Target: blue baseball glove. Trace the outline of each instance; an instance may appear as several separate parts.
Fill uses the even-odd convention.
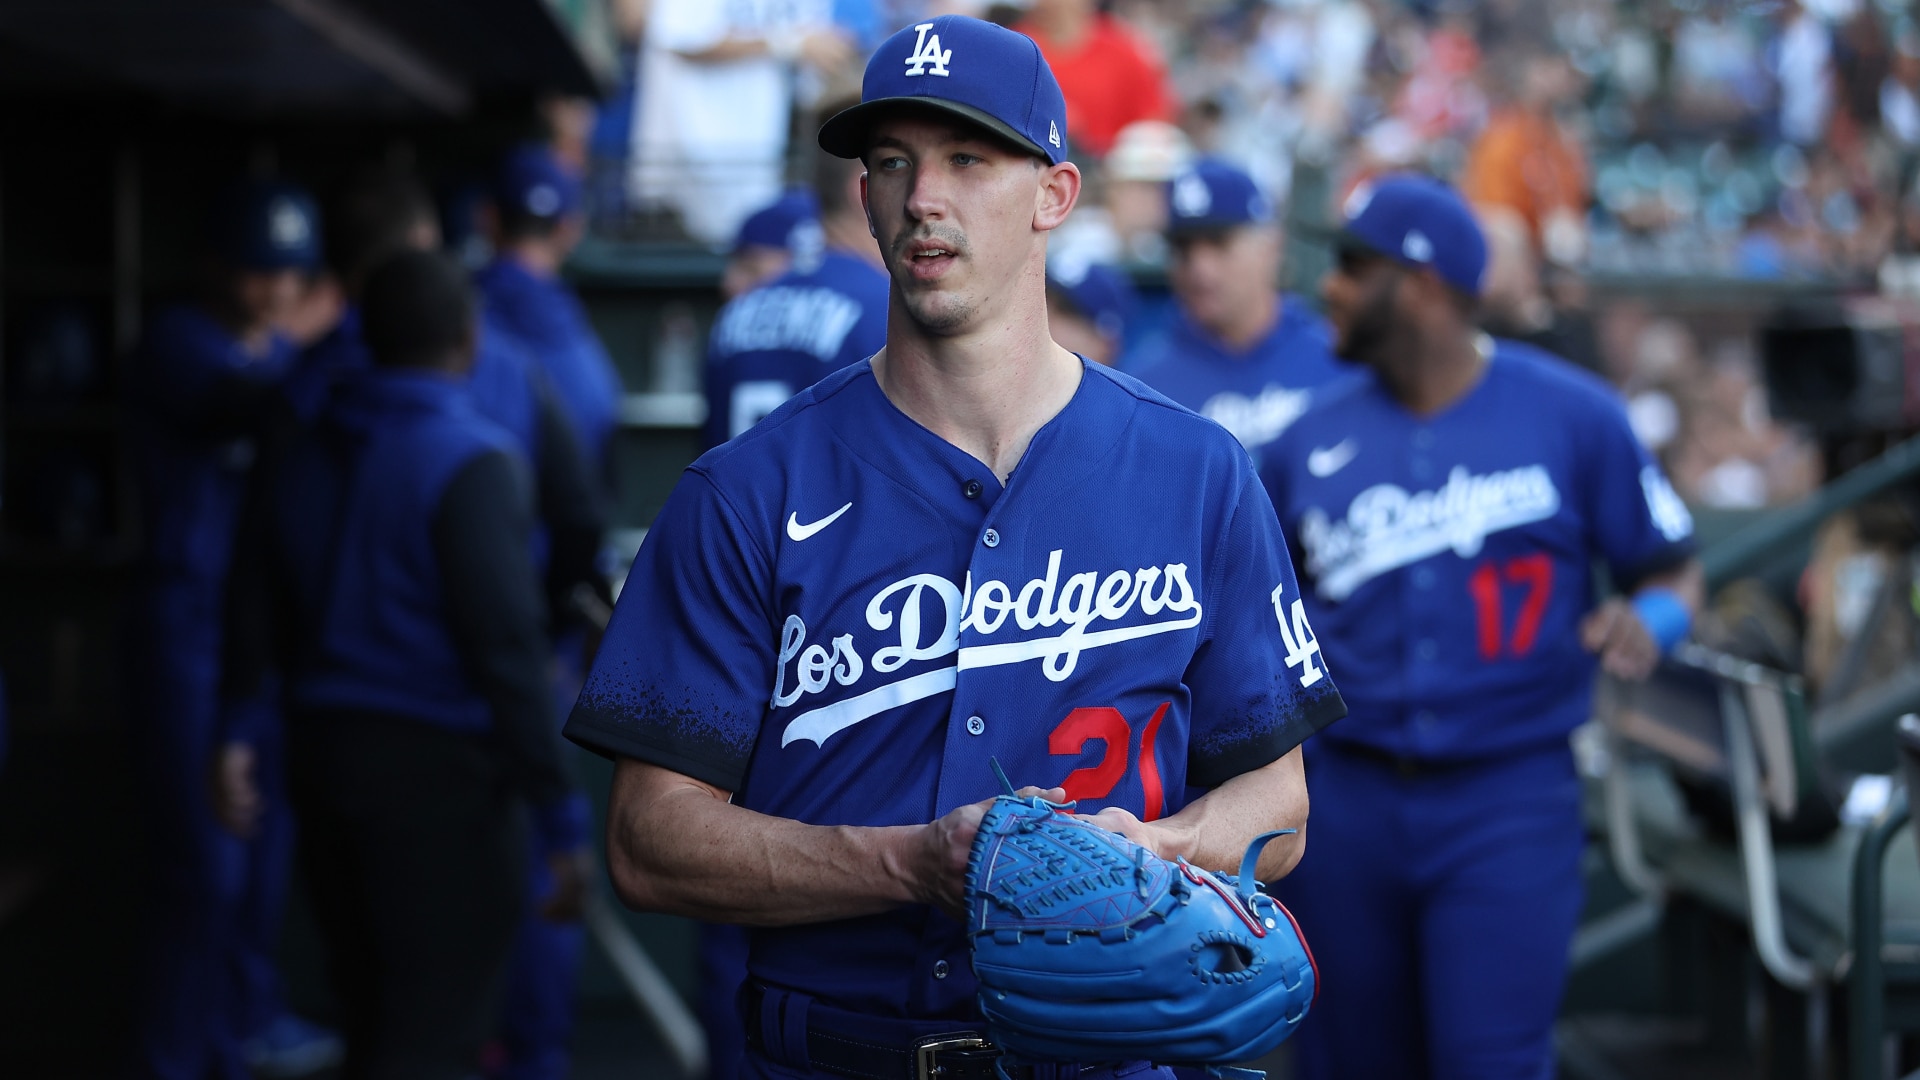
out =
[[[1153,1061],[1157,1063],[1218,1066],[1259,1057],[1283,1042],[1306,1016],[1317,986],[1317,970],[1293,917],[1254,880],[1254,865],[1267,842],[1292,830],[1263,834],[1248,846],[1237,877],[1211,873],[1179,860],[1170,863],[1120,835],[1069,815],[1066,806],[1008,794],[993,801],[973,842],[967,876],[972,961],[980,983],[980,1002],[994,1042],[1018,1059],[1045,1062]]]

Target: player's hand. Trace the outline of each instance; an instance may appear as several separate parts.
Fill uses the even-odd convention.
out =
[[[256,830],[265,807],[257,782],[257,760],[253,747],[247,744],[235,742],[222,745],[216,753],[210,776],[210,793],[216,818],[224,827],[237,836],[250,838]]]
[[[552,879],[552,888],[538,910],[542,919],[552,922],[569,922],[578,920],[582,914],[592,872],[592,859],[588,849],[583,847],[548,855],[547,860]]]
[[[1160,829],[1150,823],[1142,821],[1126,809],[1116,806],[1109,806],[1091,815],[1075,815],[1083,820],[1121,835],[1163,858],[1173,858],[1176,853],[1161,850],[1166,840]]]
[[[992,799],[959,807],[923,828],[911,857],[910,884],[917,900],[939,908],[960,922],[965,923],[968,904],[965,892],[966,872],[974,839]],[[1015,793],[1022,798],[1037,795],[1054,802],[1065,802],[1065,790],[1060,788],[1044,789],[1025,787]]]
[[[1646,678],[1659,662],[1660,654],[1657,644],[1628,601],[1618,596],[1605,601],[1585,618],[1580,625],[1580,637],[1584,648],[1599,655],[1603,670],[1616,677],[1636,681]]]

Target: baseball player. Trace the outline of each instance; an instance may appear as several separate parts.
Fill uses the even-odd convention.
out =
[[[605,524],[597,486],[558,394],[517,340],[483,310],[472,370],[465,375],[465,388],[476,411],[510,434],[531,465],[540,524],[532,539],[533,556],[547,586],[549,618],[560,660],[555,712],[570,708],[578,684],[576,591],[582,587],[606,597],[605,582],[594,565]],[[543,846],[557,831],[533,830],[529,878],[530,905],[519,932],[501,1025],[507,1080],[538,1080],[565,1075],[575,1008],[575,986],[585,939],[584,926],[575,919],[554,919],[541,911],[562,875],[554,863],[576,859],[585,853]],[[317,413],[332,383],[362,377],[374,363],[363,334],[359,303],[365,280],[374,266],[402,250],[433,251],[439,247],[438,216],[423,184],[401,174],[378,172],[355,179],[335,206],[331,253],[350,301],[333,331],[308,350],[299,373],[307,412]],[[591,813],[583,795],[570,802],[567,812],[583,824]]]
[[[293,360],[295,346],[276,330],[319,258],[319,220],[310,196],[283,182],[252,181],[223,191],[214,220],[207,294],[197,304],[164,310],[154,320],[135,357],[139,484],[147,542],[133,609],[133,730],[140,736],[150,818],[159,855],[135,1043],[135,1075],[158,1077],[245,1077],[247,1065],[311,1071],[339,1060],[340,1039],[286,1013],[275,963],[292,850],[292,822],[280,798],[245,843],[219,829],[205,798],[206,768],[218,738],[220,602],[230,568],[235,524],[259,441],[288,411],[279,391]],[[263,782],[278,780],[278,744],[258,746]]]
[[[1282,295],[1276,288],[1282,253],[1282,237],[1271,203],[1245,171],[1217,160],[1202,159],[1177,175],[1167,188],[1170,283],[1178,305],[1169,326],[1144,342],[1124,362],[1143,382],[1229,429],[1254,455],[1305,411],[1315,389],[1354,375],[1332,357],[1326,323],[1300,298]]]
[[[817,262],[821,238],[818,200],[810,188],[794,188],[772,203],[748,216],[739,229],[722,274],[720,289],[722,297],[729,300],[780,277],[792,268],[796,255],[805,255]]]
[[[462,377],[474,360],[475,303],[461,268],[437,253],[405,250],[375,268],[365,283],[362,332],[373,363],[337,386],[314,428],[271,463],[250,503],[228,598],[226,698],[233,710],[272,693],[276,676],[285,706],[290,786],[301,824],[301,853],[347,1034],[347,1077],[456,1077],[466,1076],[493,1021],[527,895],[527,823],[546,853],[579,851],[587,825],[567,776],[552,717],[544,618],[530,546],[533,529],[531,485],[514,437],[476,411]],[[555,858],[556,886],[542,907],[558,919],[577,912],[583,877],[580,859]],[[246,782],[223,771],[219,802],[226,820],[244,829],[260,804]]]
[[[494,197],[497,257],[475,276],[489,319],[526,344],[557,392],[597,475],[605,475],[622,391],[620,379],[576,295],[559,276],[560,267],[584,233],[580,180],[545,147],[525,146],[508,155],[496,174]]]
[[[1262,475],[1287,532],[1322,648],[1346,687],[1352,716],[1306,748],[1315,801],[1313,854],[1279,891],[1309,932],[1320,966],[1331,974],[1299,1043],[1303,1077],[1548,1077],[1552,1069],[1551,1031],[1581,902],[1579,787],[1567,736],[1587,718],[1596,664],[1621,677],[1642,677],[1686,633],[1701,590],[1688,513],[1630,429],[1621,403],[1607,385],[1547,353],[1481,335],[1471,322],[1487,249],[1467,205],[1440,182],[1397,175],[1356,190],[1323,291],[1339,354],[1365,365],[1366,377],[1319,402],[1265,451]],[[1591,583],[1594,563],[1604,562],[1622,595],[1599,600]]]
[[[1301,605],[1279,529],[1244,450],[1217,426],[1049,341],[1044,288],[1046,241],[1080,195],[1059,87],[1031,39],[977,20],[947,15],[905,28],[880,45],[865,71],[862,100],[821,127],[821,146],[865,163],[864,208],[891,277],[886,346],[869,359],[833,373],[688,469],[645,540],[566,734],[616,761],[608,842],[616,888],[631,906],[750,925],[750,980],[741,995],[749,1077],[984,1077],[1003,1064],[1017,1076],[1167,1076],[1137,1062],[1044,1067],[991,1060],[959,918],[970,842],[997,782],[989,763],[1162,853],[1220,869],[1234,863],[1254,834],[1305,822],[1297,743],[1343,713]],[[1298,835],[1269,846],[1260,876],[1282,876],[1303,850]]]
[[[888,298],[887,276],[860,203],[860,164],[815,151],[813,184],[820,207],[819,243],[796,249],[790,272],[728,303],[716,320],[709,343],[703,378],[708,406],[704,437],[708,449],[748,430],[795,393],[837,369],[869,356],[884,344]]]

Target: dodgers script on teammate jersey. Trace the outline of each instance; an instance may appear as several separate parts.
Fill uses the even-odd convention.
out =
[[[862,362],[831,376],[689,470],[647,538],[567,734],[592,748],[651,761],[728,789],[748,808],[816,824],[919,824],[999,792],[988,760],[997,758],[1017,785],[1062,786],[1088,810],[1115,804],[1149,820],[1175,812],[1203,789],[1274,760],[1343,712],[1306,612],[1276,520],[1245,453],[1228,436],[1125,376],[1087,365],[1073,402],[1037,434],[1005,489],[986,467],[899,413]],[[946,1015],[971,1007],[964,938],[951,920],[915,909],[868,919],[756,935],[754,972],[781,985],[842,987],[842,1006],[887,1014]],[[818,956],[849,956],[847,974],[821,973]],[[952,977],[925,976],[937,961]]]
[[[1692,528],[1686,509],[1633,434],[1611,389],[1553,356],[1500,341],[1481,384],[1450,409],[1426,419],[1406,412],[1371,378],[1331,396],[1267,449],[1261,468],[1310,592],[1308,609],[1333,668],[1340,672],[1354,716],[1328,737],[1367,743],[1388,752],[1438,758],[1476,756],[1556,742],[1586,718],[1595,661],[1579,644],[1577,623],[1593,606],[1591,564],[1601,558],[1623,589],[1690,556]]]

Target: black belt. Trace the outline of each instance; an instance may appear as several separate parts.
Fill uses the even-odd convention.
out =
[[[857,1080],[994,1080],[1002,1050],[992,1045],[981,1030],[936,1031],[940,1024],[861,1016],[820,1006],[806,996],[749,982],[742,993],[748,1048],[786,1064],[811,1068]],[[1050,1080],[1079,1073],[1079,1066],[1010,1065],[1002,1066],[1011,1080]],[[805,1061],[797,1059],[798,1043],[803,1043]]]

